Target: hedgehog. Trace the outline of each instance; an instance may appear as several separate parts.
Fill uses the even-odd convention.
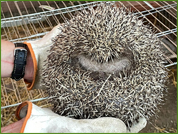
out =
[[[43,75],[42,83],[47,87],[46,91],[49,96],[49,100],[53,105],[53,111],[58,114],[78,119],[91,119],[101,117],[114,117],[120,119],[129,127],[140,118],[144,117],[148,120],[155,112],[158,108],[159,104],[162,104],[162,100],[166,89],[167,71],[163,64],[165,60],[165,58],[160,50],[161,42],[149,26],[143,24],[143,20],[139,20],[137,16],[134,13],[127,9],[122,7],[117,7],[112,3],[103,2],[95,8],[89,6],[88,10],[81,10],[76,16],[64,23],[58,28],[62,32],[53,39],[53,44],[50,49],[44,66],[42,75]]]

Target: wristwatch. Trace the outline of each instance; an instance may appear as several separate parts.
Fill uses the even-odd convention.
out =
[[[18,81],[24,77],[25,73],[25,69],[27,56],[27,52],[26,48],[27,48],[26,44],[20,43],[13,43],[15,44],[14,57],[14,66],[13,71],[11,77],[11,78],[16,80],[17,81]],[[18,48],[19,47],[21,48]]]

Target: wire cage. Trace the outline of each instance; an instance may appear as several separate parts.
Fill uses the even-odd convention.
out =
[[[10,41],[15,42],[22,42],[32,40],[36,40],[41,38],[51,30],[55,26],[60,23],[64,23],[68,20],[74,17],[81,10],[86,10],[90,6],[95,7],[102,2],[98,1],[60,1],[1,1],[1,39]],[[177,64],[177,1],[148,1],[150,2],[143,1],[139,2],[135,1],[119,1],[114,3],[119,7],[125,7],[129,9],[141,19],[143,20],[145,25],[150,25],[155,32],[156,30],[156,35],[161,39],[163,43],[162,50],[167,60],[165,67]],[[26,86],[23,80],[17,81],[17,82],[9,78],[2,78],[1,81],[1,126],[5,126],[11,123],[16,121],[15,116],[15,111],[17,106],[22,102],[28,100],[33,102],[38,105],[42,107],[51,107],[47,100],[47,96],[42,89],[35,89],[32,91],[27,91]]]

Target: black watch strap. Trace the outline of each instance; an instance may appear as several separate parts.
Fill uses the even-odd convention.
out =
[[[17,81],[24,77],[25,73],[25,69],[27,56],[26,44],[20,43],[13,43],[15,44],[14,57],[14,66],[13,71],[11,77],[11,78],[16,80]],[[15,48],[17,47],[24,47],[22,48]]]

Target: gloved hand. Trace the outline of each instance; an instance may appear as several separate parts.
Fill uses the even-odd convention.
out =
[[[59,25],[55,26],[52,30],[41,39],[35,41],[31,41],[25,42],[23,43],[26,44],[31,55],[33,62],[34,70],[33,81],[31,82],[29,82],[25,80],[26,84],[28,84],[27,89],[30,90],[33,88],[34,89],[41,89],[46,87],[42,87],[41,83],[40,85],[41,76],[42,72],[41,74],[42,67],[44,66],[44,61],[47,57],[48,53],[47,50],[49,50],[51,45],[53,45],[52,39],[57,35],[61,33],[60,27],[60,23]]]
[[[128,132],[126,125],[120,119],[109,117],[105,117],[94,119],[83,119],[77,120],[79,119],[74,119],[58,115],[54,113],[49,109],[45,108],[41,108],[37,106],[32,103],[27,101],[19,105],[16,112],[16,115],[18,119],[25,118],[21,130],[21,132],[28,133],[32,132],[49,133],[98,133],[96,132],[105,133],[129,133],[127,132],[136,133],[140,131],[140,130],[146,126],[146,121],[143,117],[138,124],[135,124]]]

